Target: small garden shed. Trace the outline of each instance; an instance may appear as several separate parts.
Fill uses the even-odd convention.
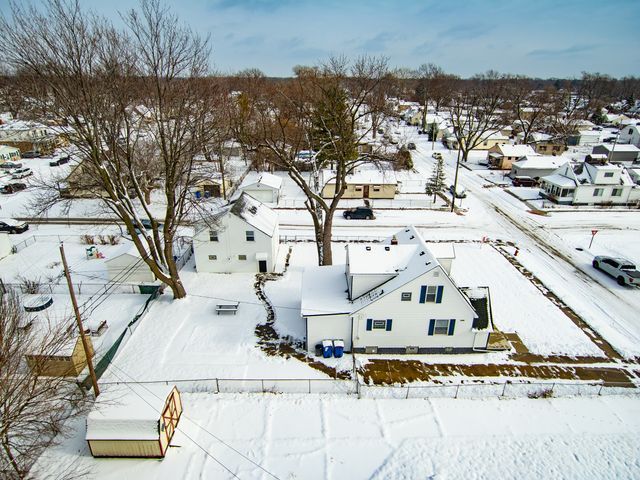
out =
[[[160,458],[164,457],[177,427],[183,409],[179,390],[173,385],[150,385],[128,384],[126,385],[110,385],[102,388],[102,392],[94,408],[88,415],[86,437],[91,453],[94,457],[127,457]]]
[[[156,280],[155,276],[148,266],[142,259],[135,245],[131,242],[127,242],[119,249],[112,254],[105,262],[107,269],[109,281],[117,281],[123,283],[129,283],[152,282]]]

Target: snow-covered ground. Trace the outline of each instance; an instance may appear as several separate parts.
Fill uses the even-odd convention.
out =
[[[88,478],[153,480],[162,478],[201,479],[206,478],[277,479],[445,479],[496,478],[631,479],[640,477],[640,401],[631,397],[496,400],[439,399],[421,400],[373,400],[326,396],[235,395],[183,394],[184,411],[166,457],[162,461],[139,459],[93,459],[84,440],[85,429],[84,420],[75,421],[72,434],[61,446],[47,450],[34,470],[36,478],[58,471],[88,472]]]

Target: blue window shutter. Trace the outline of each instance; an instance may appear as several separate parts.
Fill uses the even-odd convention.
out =
[[[425,303],[426,299],[427,286],[421,286],[419,303]]]
[[[392,319],[387,319],[386,322],[386,331],[391,331],[392,329]]]
[[[451,319],[449,324],[448,335],[450,336],[454,335],[454,331],[456,319]]]
[[[428,331],[428,335],[432,336],[434,334],[435,324],[435,319],[430,319],[429,324]]]
[[[442,298],[444,286],[438,286],[437,288],[436,299],[436,303],[440,303],[442,302]]]
[[[368,318],[370,319],[367,319],[366,328],[367,331],[371,331],[372,329],[372,319]]]

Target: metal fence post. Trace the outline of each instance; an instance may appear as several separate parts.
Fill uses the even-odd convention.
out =
[[[598,396],[602,395],[601,394],[602,388],[603,388],[603,384],[600,384],[600,386],[598,392]]]
[[[505,395],[506,388],[507,384],[507,383],[506,381],[503,385],[502,395],[500,396],[504,397]]]
[[[265,393],[264,383],[264,379],[261,379],[262,393]]]
[[[310,395],[311,393],[311,379],[308,379],[308,391]]]
[[[407,385],[406,389],[407,391],[405,399],[408,399],[409,397],[410,386],[409,388]]]
[[[217,377],[215,380],[216,384],[216,393],[220,393],[219,385],[219,381]]]
[[[456,392],[454,398],[457,398],[458,394],[458,389],[459,391],[460,384],[458,384],[456,390]]]

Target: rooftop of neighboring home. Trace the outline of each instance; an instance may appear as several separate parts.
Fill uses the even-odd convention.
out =
[[[262,185],[268,186],[275,189],[280,189],[282,185],[282,178],[267,172],[262,172],[257,180],[249,185],[261,184]]]
[[[514,157],[518,158],[526,156],[533,157],[538,155],[531,146],[519,144],[520,145],[501,144],[494,147],[500,151],[497,153],[507,157]]]
[[[637,146],[629,144],[620,144],[618,143],[614,145],[612,144],[603,144],[598,146],[608,151],[619,152],[631,152],[640,153],[640,149]]]
[[[397,180],[396,173],[391,170],[382,170],[371,168],[360,168],[355,172],[346,176],[346,180],[347,184],[397,184]],[[334,184],[336,172],[333,170],[322,170],[322,179],[324,180],[323,184]]]
[[[545,156],[535,154],[537,155],[527,155],[521,158],[517,161],[512,164],[520,168],[531,168],[533,169],[538,168],[542,169],[547,168],[557,168],[567,162],[566,158],[555,156]]]

